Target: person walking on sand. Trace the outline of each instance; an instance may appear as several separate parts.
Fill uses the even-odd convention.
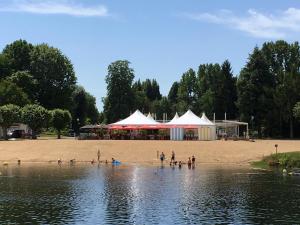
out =
[[[171,159],[170,163],[174,163],[175,161],[175,153],[176,152],[172,151]]]
[[[163,162],[165,159],[165,154],[162,152],[160,156],[161,164],[163,164]]]

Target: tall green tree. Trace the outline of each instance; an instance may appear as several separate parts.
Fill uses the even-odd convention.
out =
[[[196,83],[196,74],[194,70],[193,69],[189,69],[188,71],[183,74],[179,83],[178,92],[178,102],[181,104],[180,111],[184,111],[188,109],[193,109],[195,105],[196,91],[197,88]]]
[[[233,75],[231,65],[230,63],[227,59],[221,66],[221,73],[223,77],[224,81],[223,86],[223,91],[222,96],[223,94],[224,107],[222,110],[227,113],[227,118],[230,119],[236,119],[237,113],[236,100],[237,102],[237,89],[236,85],[237,79]]]
[[[43,107],[39,105],[35,104],[29,104],[31,105],[27,105],[22,108],[22,121],[30,127],[32,131],[32,139],[36,139],[37,138],[37,134],[41,131],[41,129],[45,127],[50,123],[51,117],[51,113]]]
[[[142,87],[145,93],[145,94],[150,101],[159,100],[160,100],[162,96],[161,95],[159,86],[156,80],[153,80],[147,79],[142,83]]]
[[[133,110],[134,102],[134,94],[132,90],[132,85],[134,77],[134,70],[129,67],[129,62],[125,60],[119,60],[112,63],[108,66],[108,73],[106,77],[107,89],[107,96],[104,102],[104,111],[106,119],[108,123],[114,122],[126,117]]]
[[[72,109],[72,94],[75,88],[76,79],[74,71],[73,66],[70,61],[66,56],[62,54],[60,50],[49,46],[46,44],[42,44],[34,47],[30,55],[31,55],[30,72],[35,80],[37,81],[37,88],[36,92],[37,100],[41,105],[48,109],[60,108],[67,109]]]
[[[57,109],[55,109],[51,111],[52,117],[52,126],[56,129],[57,133],[57,138],[60,139],[61,139],[61,131],[66,128],[70,125],[72,118],[71,120],[71,115],[69,111],[67,110]]]
[[[88,123],[93,124],[95,124],[99,122],[99,112],[96,105],[96,98],[90,94],[91,93],[86,92],[87,104],[87,115]]]
[[[268,67],[270,72],[275,78],[276,85],[275,90],[275,101],[276,107],[274,110],[274,114],[276,114],[280,121],[279,128],[282,135],[283,129],[283,124],[288,123],[290,136],[292,139],[294,131],[293,112],[293,108],[296,102],[300,100],[299,86],[300,86],[300,49],[298,41],[290,44],[282,40],[274,42],[268,42],[263,45],[262,50],[263,53],[268,60]]]
[[[72,126],[76,133],[79,133],[79,129],[80,127],[85,125],[87,116],[88,103],[87,100],[86,93],[83,87],[79,86],[76,86],[75,90],[73,93],[73,101]]]
[[[9,63],[11,70],[15,72],[18,71],[29,71],[30,69],[31,57],[31,53],[33,49],[33,45],[24,40],[20,39],[6,46],[3,51],[3,54],[5,54],[9,61]]]
[[[176,115],[175,114],[178,110],[177,106],[178,102],[178,94],[179,84],[177,81],[173,83],[168,94],[168,100],[170,104],[171,108],[171,114],[172,114]]]
[[[238,89],[238,105],[242,120],[249,122],[257,129],[259,136],[263,135],[262,134],[262,129],[268,125],[268,122],[272,120],[272,112],[274,88],[275,84],[275,80],[274,76],[270,73],[268,65],[267,60],[262,52],[256,47],[251,55],[250,54],[249,60],[239,76],[237,85]]]
[[[0,105],[13,104],[20,106],[23,106],[30,103],[30,101],[26,93],[19,87],[16,84],[6,80],[2,80],[4,81],[0,81]]]
[[[21,118],[21,114],[20,107],[12,104],[10,104],[6,105],[0,106],[0,125],[3,129],[5,141],[6,140],[8,139],[7,133],[7,129],[12,125],[15,123],[20,122]]]

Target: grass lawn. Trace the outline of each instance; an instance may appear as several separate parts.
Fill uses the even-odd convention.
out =
[[[300,168],[300,152],[287,152],[285,153],[272,154],[270,155],[265,157],[260,161],[252,162],[252,166],[265,169],[267,168],[274,167],[293,168]]]

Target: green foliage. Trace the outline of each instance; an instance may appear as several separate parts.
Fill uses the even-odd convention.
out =
[[[58,139],[62,138],[61,137],[61,130],[65,129],[68,125],[70,125],[72,118],[71,120],[71,115],[69,111],[67,110],[55,109],[51,111],[52,115],[52,125],[57,131]]]
[[[238,80],[238,106],[242,119],[252,123],[250,120],[251,116],[254,116],[254,127],[261,137],[263,132],[268,136],[272,136],[279,135],[283,136],[288,132],[291,138],[293,137],[294,125],[293,109],[300,97],[299,87],[300,83],[300,50],[298,42],[290,44],[284,41],[270,42],[264,43],[261,49],[256,47],[250,56],[246,66],[243,69]],[[289,127],[289,130],[284,128]]]
[[[183,74],[181,79],[179,83],[178,94],[178,98],[179,102],[184,102],[185,104],[185,106],[183,110],[185,111],[188,109],[193,109],[194,105],[195,105],[196,91],[197,88],[196,83],[196,74],[194,70],[193,69],[189,69],[188,71]]]
[[[35,80],[31,74],[27,71],[18,71],[14,73],[9,77],[6,79],[8,80],[15,84],[19,87],[27,94],[30,100],[34,102],[36,97],[35,96],[35,91],[37,87],[37,80]]]
[[[20,107],[12,104],[10,104],[6,105],[0,106],[0,127],[1,125],[4,131],[4,138],[7,139],[7,128],[8,128],[15,123],[20,122],[21,118],[21,114]]]
[[[3,52],[6,56],[8,58],[10,67],[12,71],[16,72],[17,71],[26,71],[30,70],[31,57],[31,53],[33,49],[33,45],[24,40],[18,40],[8,45],[4,48]]]
[[[72,92],[74,91],[76,80],[75,74],[73,68],[73,66],[68,58],[62,54],[60,50],[49,46],[45,44],[41,44],[34,47],[31,53],[30,71],[33,77],[37,82],[37,87],[36,91],[37,101],[47,109],[59,108],[70,109],[72,108]]]
[[[134,94],[132,89],[132,85],[134,77],[134,73],[133,69],[129,67],[129,62],[125,60],[120,60],[110,64],[108,68],[108,73],[106,77],[107,89],[107,96],[104,100],[104,111],[107,122],[109,123],[117,121],[128,116],[133,109],[134,103]]]
[[[156,80],[153,80],[147,79],[141,84],[142,86],[142,88],[146,96],[150,101],[159,100],[160,100],[162,96],[161,97],[159,86]]]
[[[0,54],[0,82],[3,78],[4,79],[10,75],[11,71],[10,65],[9,64],[9,60],[5,54]]]
[[[86,92],[84,88],[80,86],[76,86],[74,91],[73,94],[73,105],[72,116],[73,114],[72,126],[74,129],[76,133],[78,133],[80,127],[86,125],[87,123],[92,124],[96,124],[99,120],[99,114],[98,110],[96,106],[96,100],[92,95],[87,92]]]
[[[298,168],[300,165],[300,152],[286,152],[288,153],[284,153],[272,154],[270,155],[265,157],[260,161],[252,163],[252,165],[257,166],[255,167],[265,168],[271,166],[279,166],[285,168]]]
[[[87,123],[97,123],[99,117],[99,113],[96,104],[96,99],[83,89],[82,93],[75,89],[76,79],[73,66],[68,58],[62,54],[60,50],[49,46],[47,44],[33,45],[23,40],[18,40],[5,47],[0,55],[0,82],[6,80],[6,83],[1,84],[0,91],[0,104],[4,104],[11,103],[21,105],[32,103],[39,104],[48,109],[60,108],[69,110],[76,119],[76,123],[73,119],[73,125],[78,127],[77,117],[79,118],[81,126]]]
[[[30,103],[30,101],[26,93],[19,87],[16,84],[6,80],[2,80],[4,81],[0,81],[0,105],[13,104],[20,106],[24,106],[26,104]]]
[[[300,120],[300,102],[296,103],[293,109],[293,113],[295,118],[299,120]]]
[[[43,107],[39,105],[33,104],[29,105],[27,105],[23,107],[22,112],[22,118],[23,122],[29,126],[31,128],[32,132],[32,138],[35,139],[36,139],[36,135],[40,132],[42,128],[47,127],[51,119],[51,113]]]
[[[270,120],[270,116],[269,111],[273,104],[273,90],[275,83],[274,76],[269,72],[266,58],[258,48],[255,48],[246,66],[242,71],[238,80],[238,104],[239,110],[241,114],[242,119],[250,122],[251,117],[255,119],[250,123],[254,123],[260,137],[261,135],[262,127],[266,126],[266,122]]]

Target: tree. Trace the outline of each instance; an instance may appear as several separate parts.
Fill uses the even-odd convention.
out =
[[[96,98],[90,94],[91,93],[86,92],[87,106],[87,117],[88,123],[95,124],[99,121],[99,112],[96,105]]]
[[[170,90],[168,94],[168,100],[171,102],[169,103],[176,104],[178,100],[178,94],[179,84],[178,82],[174,82],[172,85]]]
[[[193,69],[189,69],[188,71],[183,74],[181,79],[179,83],[178,92],[178,100],[184,102],[186,105],[187,106],[183,109],[185,110],[189,109],[187,108],[193,109],[194,105],[195,107],[196,89],[197,89],[196,82],[196,74],[194,70]]]
[[[31,105],[27,105],[22,108],[22,118],[23,122],[29,126],[31,128],[32,132],[32,138],[34,139],[38,138],[35,136],[40,132],[42,128],[46,127],[48,125],[51,118],[51,116],[50,112],[43,107],[39,105],[35,104],[29,104]]]
[[[178,94],[179,84],[178,82],[174,82],[172,85],[168,94],[168,100],[170,104],[171,110],[171,114],[175,114],[178,110],[177,106],[178,102]]]
[[[72,109],[72,94],[75,88],[76,79],[74,71],[73,66],[70,61],[66,56],[62,54],[60,50],[52,47],[50,47],[46,44],[42,44],[34,47],[33,51],[31,53],[31,57],[30,72],[35,80],[37,81],[37,86],[36,93],[37,101],[41,105],[48,109],[60,108],[67,109]]]
[[[165,112],[170,119],[172,113],[171,109],[171,105],[167,97],[162,97],[161,100],[156,100],[154,104],[153,103],[153,108],[152,112],[156,112],[155,113],[158,119],[163,119],[163,115]]]
[[[293,114],[296,119],[300,120],[300,102],[296,103],[296,104],[293,109]]]
[[[6,79],[12,82],[22,89],[28,96],[31,101],[34,102],[36,98],[35,93],[37,86],[37,80],[35,80],[31,74],[27,71],[18,71],[14,73],[9,77]]]
[[[114,122],[126,117],[133,110],[134,102],[134,94],[132,88],[132,84],[134,77],[134,73],[133,69],[129,67],[129,62],[125,60],[120,60],[112,63],[108,66],[108,73],[106,77],[107,89],[107,96],[104,101],[104,111],[106,119],[108,123]]]
[[[262,128],[267,126],[267,125],[272,119],[273,95],[274,91],[275,81],[274,76],[270,72],[268,67],[267,60],[260,50],[256,47],[251,55],[250,54],[249,60],[246,65],[241,72],[238,81],[237,85],[238,89],[238,107],[241,115],[241,119],[252,123],[257,130],[259,136],[262,136]]]
[[[145,94],[147,97],[151,102],[155,100],[160,100],[162,96],[161,95],[159,86],[156,80],[154,80],[146,79],[142,84],[142,89],[144,90]]]
[[[274,112],[279,120],[279,125],[280,133],[285,133],[281,131],[284,123],[287,123],[289,127],[290,138],[293,138],[293,107],[300,99],[299,87],[300,83],[300,47],[298,42],[290,44],[282,40],[274,42],[269,42],[264,44],[261,50],[268,61],[268,67],[270,72],[275,78],[276,87],[275,88],[274,98],[276,107],[274,107]]]
[[[26,104],[30,103],[30,101],[26,93],[19,87],[15,84],[9,81],[5,80],[4,80],[0,82],[0,105],[13,104],[20,106],[24,106]]]
[[[14,72],[19,71],[26,71],[30,70],[30,68],[31,56],[30,56],[33,49],[33,45],[24,40],[18,40],[6,46],[3,51],[3,54],[5,54],[9,61],[10,67]]]
[[[71,120],[71,115],[69,111],[67,110],[55,109],[51,111],[52,115],[52,125],[57,131],[58,139],[62,138],[61,137],[61,130],[65,129],[68,125],[70,125],[72,118]]]
[[[231,65],[230,63],[227,59],[221,66],[221,73],[224,80],[223,87],[223,94],[222,92],[224,103],[224,107],[222,110],[227,113],[227,118],[231,119],[235,119],[237,115],[237,108],[235,102],[236,104],[237,98],[237,90],[236,85],[237,79],[233,75]]]
[[[0,125],[2,126],[4,134],[4,138],[7,140],[8,138],[7,133],[7,129],[12,125],[15,123],[20,122],[21,118],[21,114],[20,107],[12,104],[10,104],[6,105],[0,106]]]
[[[11,73],[11,69],[9,65],[9,61],[6,55],[4,54],[0,54],[0,82],[3,78],[4,79],[10,75]]]

